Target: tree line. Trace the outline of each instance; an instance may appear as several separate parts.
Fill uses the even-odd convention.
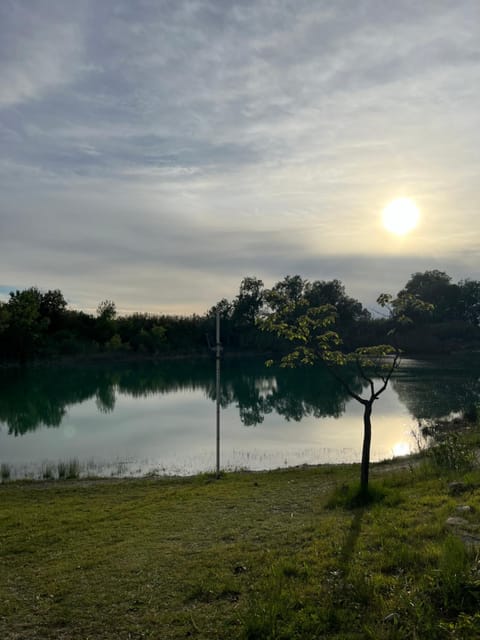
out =
[[[203,354],[209,351],[209,342],[213,342],[215,318],[218,309],[222,323],[222,345],[227,352],[278,353],[287,346],[283,341],[259,328],[259,318],[291,303],[292,307],[300,300],[313,308],[329,305],[335,311],[335,330],[341,335],[346,349],[383,343],[402,317],[408,318],[396,335],[397,346],[408,352],[445,352],[480,344],[480,281],[467,279],[454,283],[449,275],[442,271],[430,270],[413,274],[396,296],[381,295],[378,300],[384,310],[383,314],[372,313],[357,300],[347,295],[344,285],[338,280],[308,280],[298,275],[285,277],[270,288],[266,288],[262,280],[256,277],[246,277],[241,281],[237,295],[230,300],[224,298],[202,315],[174,316],[160,314],[138,313],[122,316],[117,314],[115,303],[110,300],[101,301],[95,314],[70,309],[62,292],[58,289],[43,291],[36,287],[10,292],[7,302],[0,302],[0,358],[5,361],[27,362],[33,359],[67,356],[90,356],[96,354],[143,355],[153,357],[182,354]],[[432,305],[428,315],[416,309],[416,299]]]

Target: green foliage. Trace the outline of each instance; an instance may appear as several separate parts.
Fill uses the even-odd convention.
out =
[[[364,406],[363,419],[363,441],[360,476],[362,492],[366,495],[368,485],[371,437],[371,417],[373,404],[385,390],[393,373],[398,366],[400,355],[398,348],[388,344],[381,344],[358,347],[353,350],[345,349],[342,338],[339,333],[331,328],[337,319],[336,305],[328,304],[313,308],[306,294],[311,289],[307,280],[286,279],[266,296],[271,311],[260,321],[260,326],[263,330],[271,332],[287,342],[286,353],[280,358],[280,367],[312,366],[319,361],[323,363],[334,378],[339,381],[351,397]],[[339,370],[349,364],[354,364],[360,377],[367,385],[367,394],[364,398],[350,386],[344,373]]]
[[[480,326],[480,281],[468,279],[459,282],[458,286],[460,290],[459,297],[459,311],[462,318],[470,324],[476,327]]]
[[[121,338],[118,334],[114,334],[106,344],[106,349],[110,351],[119,351],[122,349],[123,345]]]
[[[167,341],[166,334],[167,331],[165,327],[158,324],[155,324],[148,330],[144,328],[141,329],[137,340],[138,350],[151,354],[156,354],[162,351],[162,350],[166,345]]]
[[[190,317],[140,314],[118,317],[115,303],[111,299],[99,303],[96,316],[69,309],[63,293],[58,289],[42,291],[36,287],[11,292],[6,303],[0,302],[0,357],[25,362],[32,359],[49,358],[59,355],[92,354],[127,350],[152,355],[171,353],[204,352],[208,349],[206,335],[213,343],[215,316],[218,307],[221,317],[221,338],[224,349],[285,355],[294,338],[303,347],[285,361],[286,366],[312,363],[315,353],[322,352],[332,365],[344,365],[344,353],[354,353],[359,346],[369,347],[392,341],[395,346],[410,351],[446,351],[467,346],[477,347],[480,342],[480,281],[467,279],[454,284],[445,272],[434,270],[414,273],[401,291],[395,296],[381,294],[378,303],[389,311],[386,317],[373,319],[360,302],[348,296],[342,283],[338,279],[309,281],[298,275],[287,276],[266,290],[261,280],[253,276],[242,278],[237,296],[231,301],[224,298],[203,315]],[[265,313],[278,315],[278,324],[269,331],[260,331]],[[315,330],[318,342],[308,346],[305,340]],[[121,338],[121,349],[117,336]]]
[[[66,476],[67,479],[78,479],[80,476],[80,470],[81,470],[79,461],[77,458],[73,458],[68,461],[67,465]]]
[[[116,306],[114,302],[110,300],[105,300],[100,302],[97,308],[97,316],[101,319],[107,321],[113,321],[117,314],[116,310]]]
[[[261,600],[256,596],[252,598],[243,617],[244,635],[245,640],[276,640],[286,635],[281,632],[284,620],[288,617],[291,605],[290,596],[286,583],[286,575],[279,566],[268,568],[262,587],[262,596]]]
[[[43,467],[42,476],[43,480],[50,480],[54,479],[54,466],[50,463],[45,463]]]
[[[0,301],[0,335],[4,332],[5,332],[9,325],[10,319],[10,315],[8,311],[8,308],[6,304]]]
[[[1,463],[0,466],[0,479],[4,482],[9,480],[11,476],[11,468],[9,464],[5,463]]]
[[[57,464],[57,471],[58,479],[66,479],[67,475],[67,471],[68,467],[66,462],[64,461],[59,461]]]
[[[388,309],[391,318],[400,326],[410,325],[414,323],[414,318],[420,318],[432,313],[434,309],[434,305],[422,299],[416,294],[403,289],[399,294],[395,297],[390,294],[383,293],[377,298],[377,302],[380,306]]]
[[[294,302],[286,301],[282,307],[278,295],[275,301],[276,311],[266,316],[259,321],[259,325],[262,330],[273,332],[278,338],[283,338],[298,345],[281,359],[282,366],[294,366],[298,363],[312,365],[318,358],[327,354],[334,353],[333,348],[341,343],[340,337],[335,331],[327,330],[335,322],[336,314],[334,307],[330,305],[314,308],[310,307],[307,298],[300,298]]]
[[[78,479],[80,476],[81,466],[79,460],[76,458],[72,458],[66,461],[59,461],[57,464],[57,475],[59,480],[71,479],[69,480]]]
[[[17,353],[20,360],[25,361],[34,355],[48,326],[49,322],[48,318],[42,318],[40,311],[42,296],[41,292],[37,288],[33,287],[23,291],[11,292],[7,305],[8,323],[6,330],[7,344]]]
[[[293,300],[284,296],[282,305],[282,292],[276,291],[268,300],[274,300],[273,305],[274,311],[262,318],[258,323],[261,329],[270,332],[294,345],[280,360],[281,366],[290,367],[301,365],[312,365],[319,360],[330,365],[341,367],[352,363],[358,366],[362,375],[382,376],[390,372],[391,364],[387,357],[397,354],[397,350],[392,345],[386,344],[359,347],[350,352],[342,350],[343,340],[337,331],[331,328],[336,322],[338,315],[335,306],[328,304],[317,307],[311,307],[308,298],[298,296]],[[294,291],[299,292],[298,286]],[[305,287],[306,281],[302,281]]]
[[[452,640],[477,640],[480,636],[480,613],[476,612],[469,614],[461,612],[455,621],[442,621],[439,625],[440,629]]]
[[[470,584],[471,564],[471,560],[463,542],[458,537],[450,535],[446,539],[440,555],[438,567],[438,573],[435,577],[435,584],[433,590],[433,594],[441,600],[441,604],[445,611],[457,613],[465,609],[465,604],[469,610],[474,602],[467,602],[472,595],[474,598],[477,591],[480,593],[479,589],[480,585]]]
[[[237,329],[244,327],[254,327],[257,318],[264,303],[264,298],[263,289],[264,285],[263,281],[255,277],[246,277],[241,281],[239,292],[233,304],[232,315],[233,322]]]
[[[349,485],[343,484],[337,487],[325,505],[327,509],[343,508],[349,510],[356,509],[380,502],[386,499],[387,493],[383,487],[377,486],[370,486],[364,489],[357,484]],[[390,489],[388,497],[390,505],[398,499],[398,494],[394,494]]]
[[[436,435],[435,443],[426,450],[426,454],[427,458],[435,469],[441,472],[465,472],[473,469],[476,464],[476,450],[457,433],[453,432]]]

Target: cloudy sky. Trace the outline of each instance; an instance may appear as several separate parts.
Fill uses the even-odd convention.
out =
[[[203,312],[222,297],[233,298],[244,275],[256,275],[268,286],[289,273],[313,279],[341,278],[350,294],[370,306],[381,291],[396,292],[414,271],[436,268],[447,271],[455,279],[480,277],[480,1],[474,0],[140,0],[0,0],[0,296],[17,287],[60,288],[73,307],[91,310],[104,298],[113,299],[120,310],[177,313]],[[404,195],[414,199],[421,211],[420,225],[402,239],[382,229],[381,210],[390,200]]]

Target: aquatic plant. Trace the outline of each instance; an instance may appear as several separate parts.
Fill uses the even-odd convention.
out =
[[[2,481],[3,482],[7,481],[10,479],[11,475],[11,470],[10,466],[6,463],[1,463],[0,468],[0,477]]]

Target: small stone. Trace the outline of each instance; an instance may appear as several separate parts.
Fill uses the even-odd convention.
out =
[[[480,547],[480,537],[475,535],[474,533],[462,532],[459,536],[465,546],[471,549],[476,550]]]
[[[459,517],[449,517],[446,522],[447,527],[448,526],[457,527],[464,527],[469,525],[468,521],[463,518]]]
[[[469,505],[460,505],[456,507],[456,511],[459,513],[471,513],[475,510]]]
[[[463,493],[471,489],[471,486],[465,483],[461,482],[453,482],[448,485],[449,494],[454,495],[458,495]]]

